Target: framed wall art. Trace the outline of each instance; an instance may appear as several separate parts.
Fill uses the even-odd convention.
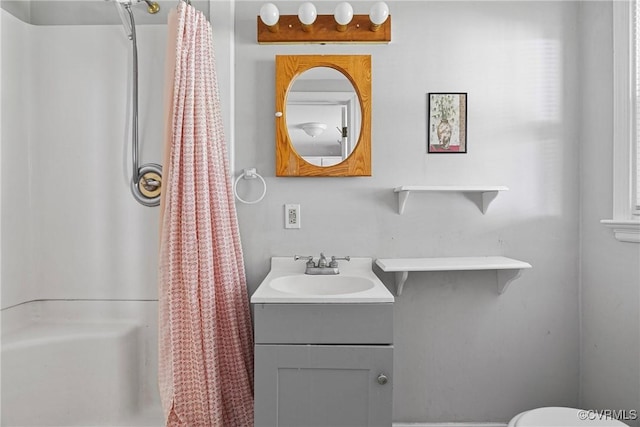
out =
[[[428,93],[428,153],[467,153],[467,93],[458,93],[452,92],[448,93],[438,92]]]

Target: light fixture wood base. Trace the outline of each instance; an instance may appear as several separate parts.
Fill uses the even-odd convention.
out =
[[[309,31],[303,31],[303,25],[299,20],[297,15],[281,15],[278,23],[279,28],[277,32],[270,31],[268,26],[263,23],[258,15],[257,20],[257,40],[259,44],[311,44],[368,43],[387,44],[391,42],[391,16],[375,31],[371,31],[371,22],[368,15],[354,15],[352,20],[347,26],[346,31],[338,31],[336,22],[333,15],[318,15],[316,21],[310,26]]]

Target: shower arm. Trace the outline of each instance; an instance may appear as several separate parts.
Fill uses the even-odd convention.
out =
[[[147,9],[148,13],[153,14],[157,13],[160,9],[159,4],[156,2],[155,2],[148,0],[141,0],[144,1],[147,5]]]

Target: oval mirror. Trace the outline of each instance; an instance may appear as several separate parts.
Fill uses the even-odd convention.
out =
[[[286,124],[293,149],[308,163],[322,167],[327,167],[340,163],[350,156],[359,139],[361,123],[360,103],[354,87],[344,74],[334,68],[326,67],[316,67],[305,71],[296,77],[287,95],[286,110]]]
[[[371,155],[370,126],[371,104],[371,55],[276,55],[276,176],[371,176]]]

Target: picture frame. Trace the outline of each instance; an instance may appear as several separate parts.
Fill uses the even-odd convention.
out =
[[[427,96],[428,100],[427,121],[427,141],[428,153],[439,154],[447,153],[450,154],[463,154],[467,153],[467,92],[429,92]]]

